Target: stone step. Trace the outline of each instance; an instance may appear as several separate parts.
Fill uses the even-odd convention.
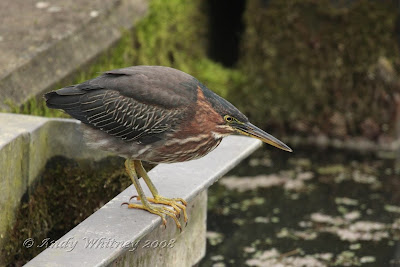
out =
[[[14,104],[21,105],[29,99],[49,89],[61,80],[67,77],[101,53],[107,49],[121,37],[121,29],[131,29],[135,22],[144,16],[147,10],[148,0],[88,0],[66,1],[59,0],[51,1],[36,1],[15,0],[11,1],[0,1],[0,110],[9,108],[4,101],[10,101]]]

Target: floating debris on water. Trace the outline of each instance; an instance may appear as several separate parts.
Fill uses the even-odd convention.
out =
[[[214,246],[222,242],[224,238],[224,235],[220,233],[216,232],[208,231],[206,233],[206,237],[209,243],[213,246]]]
[[[395,168],[395,160],[378,158],[370,154],[361,155],[335,150],[312,151],[296,149],[296,153],[288,155],[277,151],[258,151],[219,182],[209,189],[209,211],[208,229],[222,235],[218,240],[208,238],[207,254],[199,266],[213,266],[216,262],[210,259],[216,255],[223,255],[224,260],[217,261],[231,266],[395,266],[400,260],[395,251],[400,238],[400,181]],[[227,259],[232,260],[235,264],[230,264]]]
[[[335,203],[339,205],[341,204],[344,205],[353,206],[357,206],[359,204],[358,200],[345,197],[338,197],[336,198],[335,199]]]
[[[260,175],[253,177],[238,177],[234,176],[226,177],[220,180],[220,184],[224,185],[227,189],[232,190],[236,190],[240,192],[248,191],[253,190],[259,188],[266,188],[283,184],[285,181],[285,179],[276,175]]]

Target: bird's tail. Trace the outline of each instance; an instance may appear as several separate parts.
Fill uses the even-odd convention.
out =
[[[73,117],[84,122],[86,121],[86,118],[83,116],[80,105],[80,98],[85,92],[80,89],[76,88],[76,86],[70,86],[54,91],[49,92],[44,95],[47,107],[55,109],[61,109]]]
[[[76,108],[79,104],[79,99],[82,94],[83,94],[82,90],[78,89],[74,86],[70,86],[63,88],[56,91],[52,91],[48,93],[45,94],[44,97],[46,101],[46,105],[50,108],[59,109],[63,109],[63,110],[67,109]]]

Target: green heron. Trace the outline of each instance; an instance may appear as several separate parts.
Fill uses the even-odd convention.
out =
[[[192,76],[176,69],[159,66],[135,66],[108,71],[98,77],[79,84],[70,86],[45,94],[46,103],[49,108],[61,109],[84,124],[84,136],[90,146],[115,153],[126,158],[125,167],[138,193],[137,198],[142,204],[127,203],[129,208],[143,209],[157,215],[161,216],[163,224],[166,225],[166,215],[173,218],[178,228],[182,229],[178,219],[181,212],[184,216],[184,221],[187,222],[186,203],[182,198],[167,198],[160,195],[142,165],[141,160],[153,163],[170,163],[187,161],[204,156],[218,146],[223,137],[233,134],[245,135],[259,139],[266,143],[287,151],[292,151],[289,147],[279,140],[250,123],[247,117],[226,100],[214,93]],[[152,193],[153,197],[146,197],[139,182],[141,176]]]

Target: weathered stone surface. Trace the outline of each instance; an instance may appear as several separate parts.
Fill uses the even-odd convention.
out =
[[[0,221],[0,246],[7,230],[8,226],[12,224],[14,220],[14,210],[19,205],[20,201],[28,186],[29,176],[29,163],[30,133],[35,131],[45,123],[46,119],[36,117],[24,116],[19,116],[11,114],[0,114],[0,146]]]
[[[0,1],[0,100],[0,108],[9,108],[3,102],[8,99],[17,104],[21,104],[30,98],[45,90],[69,75],[84,64],[106,49],[121,37],[121,29],[130,29],[135,22],[144,15],[147,9],[147,0],[112,0],[108,1],[94,0],[65,1],[57,0],[49,2],[45,1],[34,1],[16,0],[14,1]]]

